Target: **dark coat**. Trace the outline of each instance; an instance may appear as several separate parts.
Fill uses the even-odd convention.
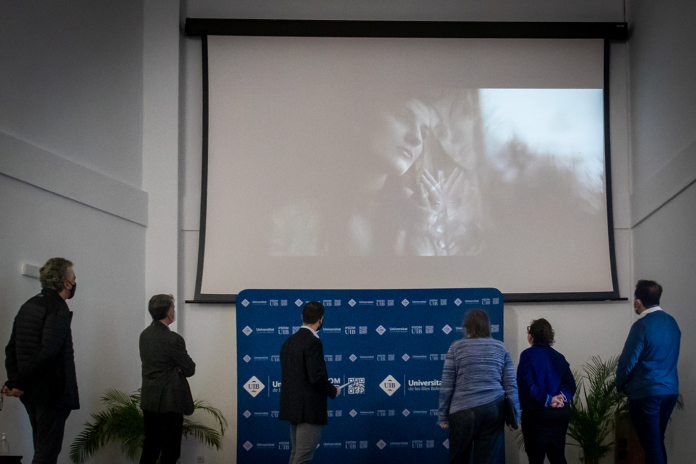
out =
[[[10,340],[5,350],[6,356],[5,364],[8,377],[6,384],[7,388],[15,388],[24,392],[20,399],[23,403],[36,404],[47,404],[58,409],[75,410],[80,408],[71,329],[72,313],[63,299],[55,290],[43,289],[41,293],[28,300],[20,309],[15,319]]]
[[[142,369],[141,410],[159,413],[171,412],[189,415],[195,410],[189,385],[186,378],[195,375],[195,364],[187,352],[184,339],[178,334],[172,331],[164,324],[158,321],[155,321],[140,334],[139,345]]]
[[[281,348],[280,357],[282,373],[280,398],[279,419],[293,423],[306,423],[320,425],[327,425],[327,397],[335,398],[337,392],[336,387],[329,382],[324,359],[322,342],[307,329],[300,329],[297,333],[287,338]]]

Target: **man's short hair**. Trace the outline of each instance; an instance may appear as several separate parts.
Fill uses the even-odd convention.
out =
[[[325,309],[322,303],[315,301],[311,301],[304,305],[302,313],[302,317],[303,323],[308,324],[314,324],[320,320],[324,316]]]
[[[48,260],[40,269],[40,281],[42,288],[54,290],[59,292],[63,290],[66,279],[67,281],[74,263],[66,259],[56,257]]]
[[[148,307],[149,312],[155,321],[161,320],[167,317],[169,311],[174,304],[174,299],[173,295],[169,294],[159,294],[155,295],[150,299]]]
[[[482,310],[474,310],[468,313],[463,322],[463,326],[466,338],[490,338],[491,334],[490,320],[486,312]]]
[[[638,280],[635,291],[635,298],[640,300],[645,308],[649,308],[659,306],[663,287],[658,283],[651,280]]]

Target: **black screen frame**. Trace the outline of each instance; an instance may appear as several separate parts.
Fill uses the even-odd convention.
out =
[[[504,303],[544,303],[615,301],[626,300],[619,295],[615,253],[610,140],[610,50],[612,41],[622,42],[628,39],[628,24],[624,22],[473,22],[425,21],[348,21],[324,20],[225,19],[187,18],[184,31],[188,37],[201,37],[202,55],[202,175],[198,258],[194,299],[186,303],[235,304],[237,294],[201,294],[204,263],[207,208],[209,99],[208,60],[207,36],[212,35],[286,37],[347,37],[380,38],[476,38],[561,39],[604,39],[604,133],[605,177],[609,250],[613,291],[607,292],[528,293],[504,293]]]

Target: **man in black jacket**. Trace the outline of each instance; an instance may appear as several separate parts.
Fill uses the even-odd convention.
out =
[[[282,375],[281,382],[279,420],[290,421],[291,451],[289,464],[303,464],[311,461],[321,436],[322,427],[327,424],[327,397],[334,398],[340,394],[340,387],[335,386],[329,382],[323,353],[323,346],[317,333],[323,324],[324,306],[318,302],[309,302],[304,306],[302,314],[303,326],[282,345],[280,356]]]
[[[173,295],[154,295],[150,300],[148,308],[154,322],[140,334],[139,345],[142,368],[141,406],[144,416],[145,439],[140,464],[155,464],[160,457],[160,464],[175,464],[180,456],[183,422],[183,414],[190,415],[195,410],[189,385],[186,378],[195,375],[195,364],[187,352],[183,337],[169,329],[169,325],[175,321],[175,308]]]
[[[28,300],[20,309],[15,319],[10,340],[5,350],[6,356],[5,362],[8,379],[2,386],[2,393],[8,396],[19,397],[26,409],[32,426],[34,450],[33,464],[55,464],[62,447],[65,423],[71,411],[79,408],[79,400],[71,328],[72,314],[65,301],[75,296],[76,280],[71,261],[61,258],[53,258],[48,260],[40,270],[41,293]]]

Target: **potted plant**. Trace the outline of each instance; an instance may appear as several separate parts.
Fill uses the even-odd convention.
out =
[[[140,389],[130,395],[115,389],[109,389],[100,400],[108,408],[96,414],[91,414],[94,423],[85,423],[86,427],[75,440],[71,446],[70,457],[74,464],[83,464],[99,450],[112,441],[120,442],[122,451],[130,461],[137,461],[140,457],[144,439],[144,427],[143,414],[140,408]],[[226,420],[219,409],[212,407],[203,401],[197,400],[194,404],[194,410],[202,411],[213,416],[219,429],[201,425],[184,416],[183,437],[192,436],[208,446],[219,449],[221,445],[221,439],[228,425]]]
[[[615,381],[615,376],[619,358],[615,356],[606,361],[595,355],[582,369],[582,374],[575,374],[578,389],[571,407],[571,417],[567,435],[574,439],[581,452],[581,461],[585,464],[596,464],[612,450],[613,442],[605,441],[613,433],[617,413],[627,412],[627,400],[617,392]]]

